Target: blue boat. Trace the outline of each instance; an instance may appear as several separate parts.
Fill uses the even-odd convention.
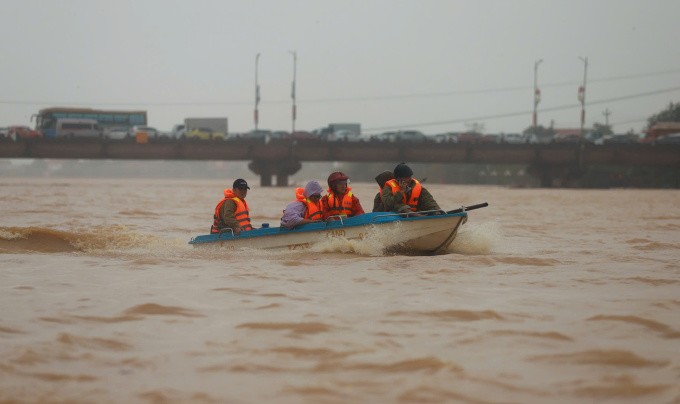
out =
[[[340,238],[348,240],[361,240],[381,237],[386,251],[397,253],[416,254],[436,254],[445,251],[455,238],[461,225],[467,221],[467,211],[489,205],[484,203],[447,212],[442,210],[413,213],[394,213],[384,212],[368,213],[353,217],[335,216],[324,222],[311,223],[291,229],[280,227],[262,227],[235,235],[231,229],[227,229],[221,233],[196,236],[188,242],[196,247],[217,246],[232,249],[248,248],[290,250],[307,249],[318,243],[334,238]]]

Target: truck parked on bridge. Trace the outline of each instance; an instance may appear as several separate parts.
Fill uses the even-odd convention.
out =
[[[189,134],[192,130],[197,129],[204,131],[207,129],[211,131],[216,134],[222,134],[221,138],[226,138],[228,131],[228,119],[225,117],[218,117],[216,118],[185,118],[184,123],[184,133]]]
[[[361,136],[361,123],[332,123],[325,127],[319,128],[311,132],[315,134],[321,139],[329,141],[341,140],[352,141],[360,140]]]

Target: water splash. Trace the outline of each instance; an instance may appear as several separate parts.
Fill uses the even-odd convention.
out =
[[[326,252],[354,253],[366,256],[384,256],[387,246],[394,245],[404,241],[403,233],[401,223],[395,223],[395,226],[371,227],[366,237],[362,239],[348,239],[340,237],[329,238],[312,246],[310,250],[313,252],[328,253]]]
[[[456,253],[468,255],[488,255],[499,249],[503,245],[504,239],[502,228],[499,222],[495,221],[470,225],[470,224],[463,225],[459,231],[457,236],[449,247],[447,251],[451,253]]]

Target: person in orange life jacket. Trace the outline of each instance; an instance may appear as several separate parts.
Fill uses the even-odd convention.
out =
[[[384,171],[376,176],[375,179],[379,187],[379,193],[378,191],[374,198],[374,203],[372,212],[384,212],[385,208],[383,203],[381,194],[386,182],[389,180],[394,179],[394,175],[392,171]]]
[[[211,233],[218,233],[230,227],[237,236],[242,231],[247,231],[252,230],[252,226],[250,222],[249,209],[245,200],[247,193],[250,188],[244,179],[238,179],[234,181],[232,189],[224,189],[224,198],[216,205],[214,216],[214,221],[211,229]]]
[[[281,226],[290,229],[304,224],[323,221],[323,212],[320,200],[323,189],[317,181],[309,181],[304,188],[296,188],[296,200],[287,205],[283,213],[281,220]]]
[[[348,176],[341,172],[332,172],[328,178],[328,192],[321,200],[324,220],[331,216],[342,215],[349,217],[360,215],[365,213],[358,198],[354,196],[348,184]]]
[[[395,178],[386,182],[381,193],[383,203],[386,211],[399,213],[427,211],[441,209],[430,193],[422,186],[420,182],[413,178],[413,172],[409,166],[404,163],[400,163],[395,168],[393,172]]]

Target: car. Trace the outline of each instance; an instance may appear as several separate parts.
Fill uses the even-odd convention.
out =
[[[280,131],[274,131],[269,135],[270,139],[284,139],[289,137],[289,132],[282,130],[278,130]]]
[[[655,144],[680,144],[680,133],[674,133],[662,136],[661,136],[655,139]]]
[[[131,137],[130,130],[128,127],[107,127],[109,128],[104,128],[103,135],[104,138],[107,139],[119,140],[126,139]]]
[[[25,139],[29,139],[42,138],[42,134],[40,131],[31,129],[27,126],[16,125],[8,127],[7,137],[11,138],[12,140],[17,141]]]
[[[556,134],[552,140],[556,143],[577,143],[582,140],[582,137],[578,134],[572,133],[568,133],[570,134]]]
[[[160,132],[155,128],[148,126],[136,125],[130,130],[130,134],[132,137],[136,137],[138,135],[145,134],[150,138],[158,138],[160,134]]]
[[[193,140],[224,140],[226,136],[224,133],[220,132],[213,131],[211,128],[195,128],[186,133],[186,138]]]
[[[602,133],[596,132],[590,132],[586,134],[585,133],[584,140],[587,142],[592,143],[598,145],[600,145],[604,143],[604,136]]]
[[[400,131],[398,137],[399,141],[414,142],[423,142],[428,138],[422,132],[415,130],[407,130],[405,131]]]
[[[479,142],[482,143],[488,143],[486,144],[493,143],[500,143],[501,139],[501,135],[497,134],[486,134],[481,137],[481,138]]]
[[[170,132],[169,136],[175,139],[183,139],[186,135],[186,126],[183,124],[176,124],[178,125],[174,125]]]
[[[516,144],[522,144],[527,142],[527,138],[521,134],[517,133],[508,133],[506,134],[502,134],[501,138],[501,142],[503,143]]]
[[[612,135],[603,136],[602,141],[605,144],[624,144],[639,143],[639,136],[632,134],[614,134]]]
[[[553,134],[549,133],[543,133],[539,134],[533,133],[535,134],[530,134],[528,137],[528,143],[533,144],[548,144],[553,142],[554,136]]]
[[[345,129],[341,129],[334,132],[332,137],[331,135],[326,139],[329,141],[333,140],[338,141],[347,141],[351,142],[356,141],[361,141],[361,135],[353,131]]]
[[[408,130],[404,131],[398,130],[400,131],[393,131],[385,132],[380,134],[375,137],[379,140],[390,142],[423,142],[428,138],[422,132],[415,130]]]
[[[432,140],[436,143],[458,143],[458,133],[452,132],[448,132],[444,133],[438,134],[432,136]]]
[[[1,128],[0,129],[0,139],[8,138],[9,136],[8,137],[9,132],[9,128],[7,127],[3,127]]]
[[[481,142],[483,135],[479,133],[475,132],[463,132],[458,135],[458,142],[461,143],[477,143]]]

